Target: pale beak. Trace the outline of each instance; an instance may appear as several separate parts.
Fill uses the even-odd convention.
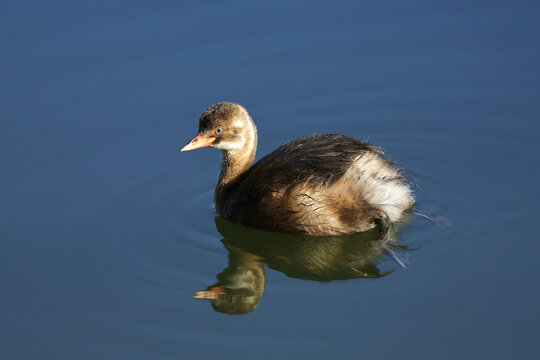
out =
[[[192,297],[199,299],[214,300],[216,299],[220,296],[218,295],[222,295],[226,294],[226,293],[223,288],[216,286],[215,287],[211,287],[207,290],[200,291],[196,291],[194,296]]]
[[[198,134],[198,135],[182,148],[181,151],[187,151],[196,149],[209,146],[216,140],[215,136],[209,136],[209,137]]]

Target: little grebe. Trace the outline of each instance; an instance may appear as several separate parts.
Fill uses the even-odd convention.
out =
[[[382,157],[381,148],[341,135],[313,135],[288,142],[252,165],[255,158],[257,143],[256,127],[247,111],[239,104],[223,102],[211,106],[201,115],[198,135],[180,150],[186,151],[208,146],[222,150],[223,162],[214,198],[217,212],[229,221],[264,230],[318,236],[336,236],[362,232],[373,228],[378,224],[385,228],[402,219],[404,211],[412,207],[414,200],[407,180],[396,167]]]

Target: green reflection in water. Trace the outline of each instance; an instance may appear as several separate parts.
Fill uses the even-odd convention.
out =
[[[373,230],[353,235],[337,237],[313,237],[276,233],[258,230],[231,223],[218,216],[215,220],[217,229],[224,238],[222,242],[229,252],[227,268],[217,275],[217,282],[205,290],[196,292],[195,298],[209,300],[215,311],[230,314],[246,314],[257,308],[266,287],[266,273],[265,264],[270,268],[281,272],[290,277],[323,282],[335,280],[343,280],[361,278],[378,278],[388,275],[393,270],[381,270],[381,265],[390,258],[383,254],[389,254],[403,266],[405,261],[407,248],[397,243],[396,228],[381,234],[378,227]]]

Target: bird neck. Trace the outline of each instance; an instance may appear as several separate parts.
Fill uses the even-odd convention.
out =
[[[242,148],[231,150],[222,150],[222,167],[215,193],[214,200],[216,204],[216,210],[220,211],[230,190],[242,180],[253,163],[255,158],[257,145],[257,134],[255,126],[250,124],[251,125],[246,132],[246,142]]]

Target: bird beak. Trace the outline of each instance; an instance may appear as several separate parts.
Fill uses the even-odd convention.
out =
[[[182,148],[181,151],[187,151],[209,146],[216,140],[215,136],[204,136],[200,134],[198,134],[198,135]]]
[[[207,290],[200,291],[196,291],[194,296],[192,297],[199,299],[214,300],[216,299],[220,296],[218,295],[222,295],[226,294],[226,293],[223,288],[216,286],[215,287],[211,287]]]

